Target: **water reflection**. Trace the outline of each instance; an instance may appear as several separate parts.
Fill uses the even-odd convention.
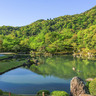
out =
[[[52,56],[54,57],[49,58],[51,57],[43,58],[42,56],[42,59],[44,63],[39,66],[35,66],[33,65],[29,67],[31,68],[28,68],[36,73],[41,74],[45,76],[50,76],[48,75],[52,76],[50,75],[60,78],[69,79],[75,76],[78,76],[84,79],[88,78],[92,78],[96,77],[96,69],[95,71],[96,67],[96,61],[94,60],[82,59],[78,58],[74,58],[71,56]]]
[[[65,91],[69,92],[69,86],[70,80],[68,80],[57,78],[53,76],[47,76],[45,77],[41,75],[39,75],[27,69],[22,68],[18,68],[16,69],[11,71],[4,74],[0,76],[0,89],[5,90],[3,91],[8,91],[13,93],[22,94],[33,94],[40,90],[45,89],[50,91],[59,90],[67,90]]]
[[[57,84],[62,83],[69,83],[70,81],[71,80],[66,80],[54,77],[55,76],[47,76],[45,77],[41,75],[35,74],[37,73],[32,72],[29,70],[23,68],[20,68],[16,69],[13,71],[8,72],[4,74],[1,76],[0,77],[0,81],[3,82],[11,83],[20,84],[44,84],[55,83],[59,83]]]
[[[38,58],[38,60],[42,63],[38,66],[34,65],[23,68],[18,68],[10,71],[2,75],[0,75],[0,89],[4,90],[5,91],[21,94],[33,94],[40,90],[45,89],[50,91],[59,90],[63,90],[69,92],[70,88],[70,81],[74,76],[78,76],[84,79],[89,78],[95,78],[96,76],[96,61],[94,60],[83,59],[83,60],[79,58],[78,59],[68,55],[69,56],[61,56],[45,57]],[[74,67],[74,71],[73,69]]]

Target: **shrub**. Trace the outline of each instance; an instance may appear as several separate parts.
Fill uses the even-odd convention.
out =
[[[45,96],[51,95],[49,94],[51,93],[47,90],[41,90],[37,92],[37,96],[42,96],[42,92],[44,92]]]
[[[87,81],[85,87],[86,85],[87,92],[90,93],[89,90],[89,85],[91,81]]]
[[[50,94],[53,96],[69,96],[68,93],[67,93],[64,91],[54,91]]]
[[[3,92],[4,91],[0,90],[0,95],[3,95]]]
[[[94,80],[89,83],[89,91],[91,95],[96,95],[96,77]]]

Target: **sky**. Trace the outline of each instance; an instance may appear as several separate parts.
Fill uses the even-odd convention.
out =
[[[24,26],[32,23],[36,21],[37,20],[41,19],[45,19],[46,21],[46,19],[55,18],[60,16],[69,15],[78,14],[90,9],[96,5],[96,0],[0,0],[0,26],[4,26],[2,25],[9,26]]]

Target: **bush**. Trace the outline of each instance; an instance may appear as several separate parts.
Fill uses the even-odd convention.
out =
[[[89,91],[91,95],[96,95],[96,77],[94,80],[89,83]]]
[[[67,93],[64,91],[54,91],[50,94],[53,96],[69,96],[68,93]]]
[[[0,95],[3,95],[3,92],[4,91],[0,90]]]
[[[85,87],[86,85],[87,92],[90,93],[89,90],[89,85],[91,81],[87,81]]]
[[[42,92],[44,92],[45,96],[51,95],[49,94],[51,93],[47,90],[41,90],[37,92],[37,96],[42,96]]]

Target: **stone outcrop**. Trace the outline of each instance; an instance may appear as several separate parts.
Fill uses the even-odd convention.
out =
[[[70,83],[70,96],[80,96],[81,95],[81,96],[86,96],[86,95],[81,95],[81,94],[87,94],[87,90],[86,89],[84,81],[80,78],[79,77],[75,77],[71,80],[71,83]],[[88,96],[88,95],[87,95]],[[90,96],[90,95],[89,96]]]

